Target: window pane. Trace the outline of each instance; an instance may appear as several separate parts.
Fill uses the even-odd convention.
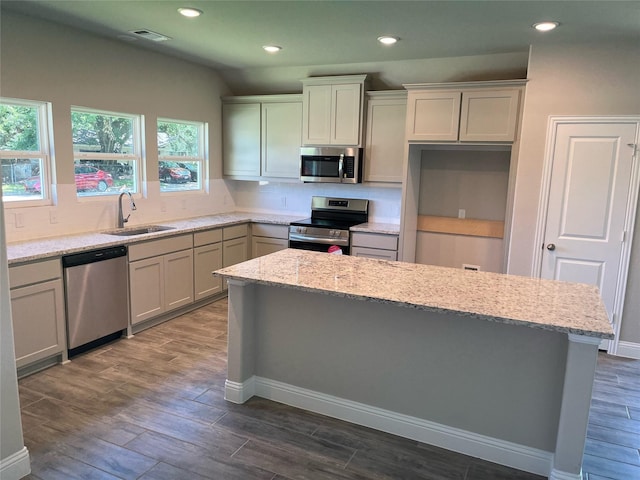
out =
[[[90,159],[75,164],[75,180],[78,196],[115,195],[123,191],[136,192],[135,171],[136,162],[133,160],[129,161],[123,160],[91,160]]]
[[[129,154],[133,152],[133,122],[131,118],[84,112],[71,111],[74,152],[92,152]]]
[[[41,159],[2,159],[2,192],[4,201],[35,200],[41,200],[45,198],[43,194],[43,171]]]
[[[0,104],[0,150],[11,151],[40,151],[39,129],[38,122],[38,107]]]
[[[180,191],[199,189],[199,181],[198,177],[200,162],[194,161],[185,162],[165,161],[159,161],[159,175],[161,192]]]
[[[201,156],[199,134],[199,129],[197,125],[175,122],[158,121],[158,131],[157,135],[158,141],[158,150],[159,156],[182,156],[197,157]]]

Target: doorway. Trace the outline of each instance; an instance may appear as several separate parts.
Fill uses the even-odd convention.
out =
[[[585,118],[550,117],[538,225],[536,236],[536,253],[534,259],[534,275],[542,278],[591,284],[598,287],[615,333],[615,339],[600,346],[615,355],[619,336],[640,180],[636,156],[640,118]]]

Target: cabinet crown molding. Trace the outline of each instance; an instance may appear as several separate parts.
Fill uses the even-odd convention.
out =
[[[407,90],[420,90],[443,89],[479,88],[489,88],[518,87],[526,85],[529,79],[515,79],[511,80],[476,81],[462,82],[430,83],[403,84],[403,87]]]
[[[367,74],[362,74],[360,75],[354,75],[332,76],[310,77],[300,80],[305,85],[337,85],[341,84],[364,83],[367,78]]]

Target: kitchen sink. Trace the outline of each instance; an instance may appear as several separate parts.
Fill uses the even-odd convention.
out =
[[[132,236],[151,233],[169,230],[175,229],[175,227],[166,226],[160,225],[149,225],[149,226],[126,228],[112,231],[104,232],[106,234],[120,236]]]

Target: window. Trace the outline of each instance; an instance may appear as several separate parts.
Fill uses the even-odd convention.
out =
[[[0,152],[2,179],[2,196],[4,203],[8,205],[12,202],[17,206],[46,204],[50,198],[49,185],[51,163],[49,151],[48,104],[41,102],[35,102],[12,99],[0,99]]]
[[[205,150],[204,146],[205,124],[200,122],[187,122],[163,119],[159,119],[157,135],[158,143],[160,192],[166,192],[192,190],[201,190],[203,184],[202,179],[204,171]]]
[[[86,197],[106,195],[116,195],[124,191],[135,193],[139,190],[139,174],[141,162],[141,116],[76,108],[72,108],[71,113],[76,190],[79,197]]]

